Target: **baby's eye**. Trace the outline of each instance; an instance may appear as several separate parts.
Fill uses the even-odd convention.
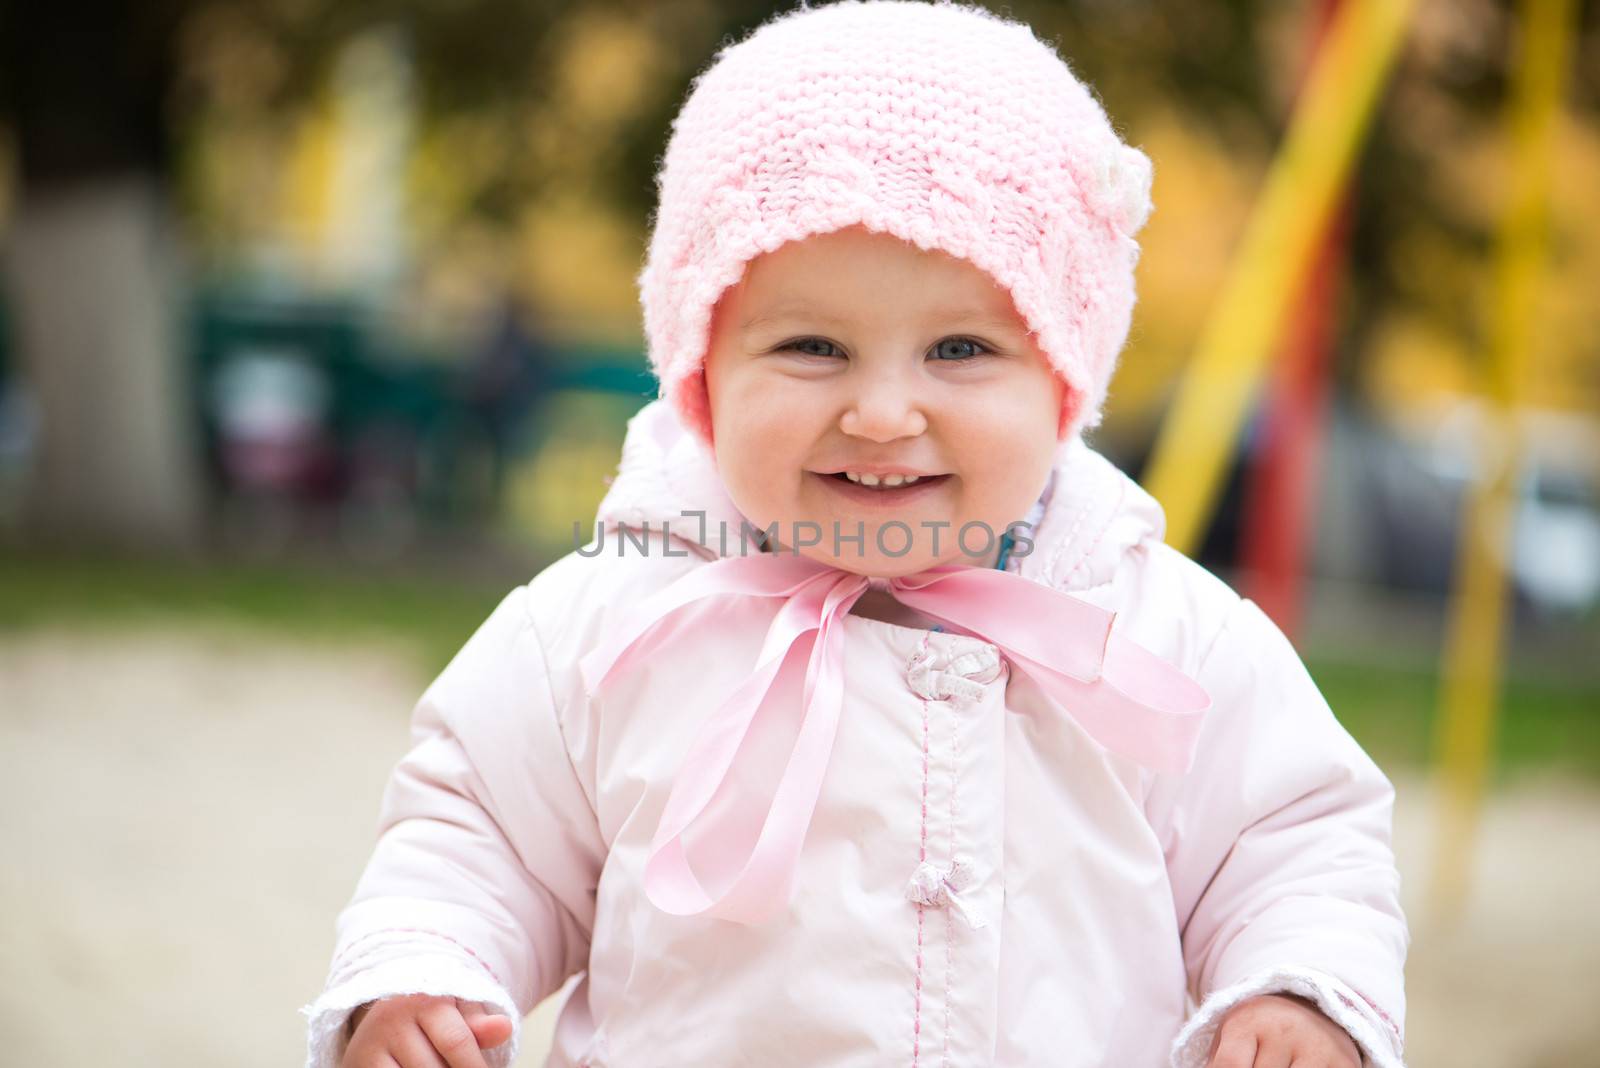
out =
[[[986,345],[974,339],[961,337],[949,337],[938,342],[932,351],[935,359],[944,362],[961,362],[974,359],[991,351]],[[790,351],[801,355],[829,359],[844,355],[833,343],[818,337],[805,337],[791,340],[780,346],[780,351]]]
[[[784,351],[792,351],[803,355],[827,358],[831,355],[839,354],[837,348],[830,342],[817,337],[806,337],[792,340],[784,343],[780,348]],[[819,346],[834,350],[833,354],[814,350]]]
[[[990,351],[985,345],[971,338],[953,337],[943,339],[936,344],[933,350],[936,359],[948,362],[958,362],[971,359]]]

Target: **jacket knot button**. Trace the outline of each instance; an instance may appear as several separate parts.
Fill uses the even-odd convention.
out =
[[[908,662],[906,676],[907,686],[924,699],[956,702],[960,704],[980,701],[986,687],[1001,676],[1004,666],[998,647],[988,643],[965,642],[956,648],[928,646],[919,649]]]
[[[921,863],[913,872],[906,889],[907,898],[918,905],[953,909],[974,929],[985,927],[988,921],[975,911],[961,893],[976,884],[976,873],[971,864],[964,859],[956,858],[949,867],[941,867],[930,862]]]

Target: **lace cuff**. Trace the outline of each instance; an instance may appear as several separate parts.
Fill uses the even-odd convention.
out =
[[[315,1002],[299,1010],[309,1020],[306,1068],[337,1068],[348,1044],[347,1023],[352,1012],[363,1004],[388,997],[415,994],[450,996],[481,1004],[488,1010],[506,1015],[514,1025],[509,1041],[482,1051],[489,1068],[507,1068],[514,1061],[521,1035],[522,1019],[509,993],[483,964],[451,940],[422,931],[380,931],[352,946],[335,961],[327,987]]]
[[[1227,1011],[1250,997],[1275,993],[1297,994],[1308,999],[1352,1037],[1362,1055],[1362,1068],[1404,1068],[1402,1036],[1393,1021],[1379,1008],[1337,978],[1311,968],[1282,968],[1258,973],[1210,994],[1176,1037],[1171,1048],[1171,1068],[1204,1068],[1214,1035]]]

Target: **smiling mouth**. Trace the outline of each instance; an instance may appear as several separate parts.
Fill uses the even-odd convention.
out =
[[[877,476],[864,474],[853,477],[848,472],[837,472],[829,474],[814,473],[849,496],[858,499],[878,499],[886,501],[905,499],[917,496],[949,480],[950,474],[911,476]]]
[[[833,479],[870,488],[891,489],[939,480],[948,477],[947,475],[893,475],[881,476],[870,474],[857,474],[853,472],[843,471],[826,476]]]

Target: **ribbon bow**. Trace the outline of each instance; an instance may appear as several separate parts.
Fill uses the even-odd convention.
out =
[[[844,571],[792,554],[729,557],[697,568],[638,604],[609,639],[582,659],[579,667],[590,695],[631,663],[671,644],[691,623],[683,609],[702,598],[736,595],[783,599],[751,675],[702,723],[670,791],[644,869],[647,898],[670,915],[706,915],[743,923],[759,923],[787,904],[802,844],[817,803],[840,715],[843,693],[841,618],[870,587],[887,588],[902,604],[990,641],[1102,746],[1157,771],[1183,772],[1190,766],[1209,696],[1191,677],[1113,630],[1114,613],[1009,572],[951,563],[887,581]],[[754,844],[747,848],[741,817],[724,806],[705,811],[726,778],[750,725],[764,708],[801,703],[804,717]],[[702,869],[734,873],[709,889],[690,867],[686,839],[691,830]]]

